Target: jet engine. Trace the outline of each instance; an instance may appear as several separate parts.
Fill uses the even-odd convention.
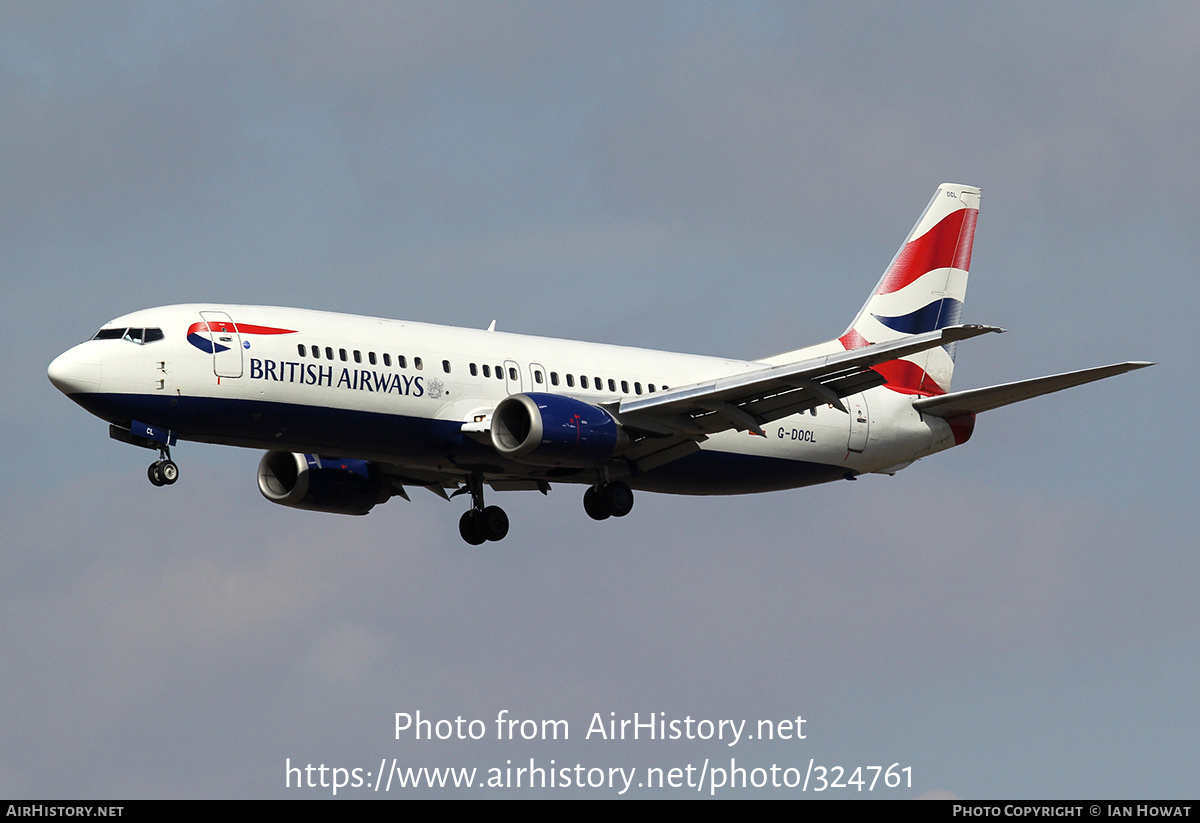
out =
[[[499,403],[492,415],[491,439],[498,453],[513,460],[535,465],[585,467],[596,465],[623,451],[628,446],[628,436],[612,416],[602,408],[571,398],[549,393],[528,393],[509,396]]]
[[[272,502],[295,508],[353,515],[365,515],[377,504],[386,500],[384,484],[377,471],[368,461],[348,459],[322,458],[316,455],[273,451],[265,453],[258,467],[258,486],[263,496]]]

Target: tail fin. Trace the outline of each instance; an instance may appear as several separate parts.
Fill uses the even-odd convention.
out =
[[[964,302],[981,189],[955,184],[942,184],[887,269],[870,297],[839,341],[847,350],[934,330],[958,323]],[[887,387],[905,393],[940,395],[950,390],[956,344],[952,344],[874,367],[887,379]]]

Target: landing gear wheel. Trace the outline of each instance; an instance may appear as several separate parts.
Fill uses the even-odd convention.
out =
[[[601,493],[594,487],[590,487],[585,491],[583,503],[586,513],[593,519],[599,521],[607,519],[612,513],[604,503]]]
[[[503,539],[509,531],[509,519],[503,509],[497,506],[488,506],[479,514],[478,521],[481,526],[481,530],[489,541],[498,541]]]
[[[147,474],[149,480],[154,486],[159,487],[163,486],[166,481],[164,480],[160,471],[160,464],[157,461],[148,467]]]
[[[634,496],[632,491],[626,483],[619,481],[615,481],[604,486],[600,493],[600,497],[605,509],[614,517],[624,517],[632,510],[634,503]]]
[[[172,460],[168,459],[157,464],[158,473],[164,485],[172,485],[177,481],[179,474],[178,466]]]
[[[472,507],[461,516],[459,525],[461,537],[470,545],[480,545],[486,541],[498,541],[503,539],[509,531],[509,519],[504,510],[497,506],[485,506],[483,495],[483,478],[481,473],[474,473],[466,479],[466,489],[471,495]]]
[[[482,513],[473,509],[464,513],[460,519],[459,526],[461,538],[470,545],[482,545],[488,538],[484,531]]]

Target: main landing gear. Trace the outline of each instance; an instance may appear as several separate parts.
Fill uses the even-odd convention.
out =
[[[163,446],[160,450],[160,459],[149,466],[147,472],[149,481],[156,486],[172,485],[177,481],[179,474],[178,466],[169,456],[169,447]]]
[[[603,520],[609,517],[624,517],[632,510],[634,502],[633,490],[625,483],[620,481],[614,481],[596,485],[588,488],[584,495],[584,508],[588,515],[595,520]]]
[[[509,530],[509,519],[503,509],[497,506],[484,506],[482,476],[474,475],[467,479],[467,488],[472,498],[472,508],[463,514],[459,523],[460,535],[469,545],[480,545],[487,541],[498,541],[504,538]]]

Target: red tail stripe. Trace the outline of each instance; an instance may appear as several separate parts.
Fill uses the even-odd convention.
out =
[[[864,347],[869,345],[868,341],[856,330],[852,328],[839,338],[840,341],[846,350],[851,350]]]
[[[961,445],[969,440],[974,428],[976,416],[971,411],[963,414],[952,417],[946,420],[950,427],[955,441],[955,445]]]
[[[978,209],[959,209],[948,215],[923,235],[905,245],[882,280],[876,294],[887,294],[900,290],[931,270],[948,267],[969,270],[975,228],[978,216]]]
[[[945,394],[945,390],[941,387],[920,367],[911,361],[903,360],[894,360],[873,367],[873,369],[886,379],[886,387],[902,393],[935,396]]]

